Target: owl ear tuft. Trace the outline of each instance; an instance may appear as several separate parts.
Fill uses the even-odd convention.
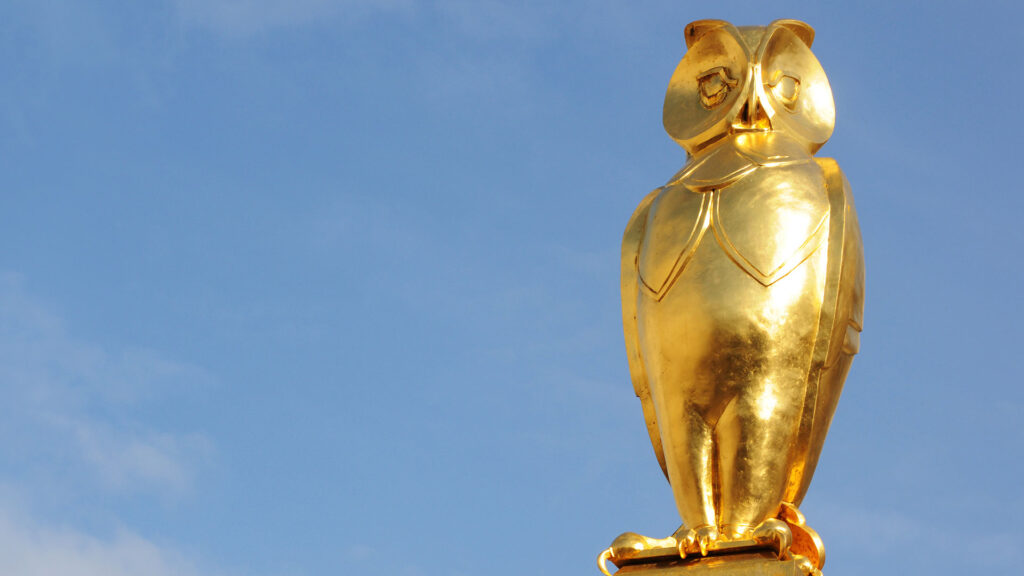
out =
[[[685,41],[687,48],[691,47],[706,33],[716,28],[728,25],[728,22],[722,20],[706,19],[694,21],[687,25],[684,30]]]
[[[790,19],[780,19],[771,23],[773,27],[777,26],[786,28],[792,32],[809,47],[812,45],[815,34],[814,29],[809,25],[802,21]]]

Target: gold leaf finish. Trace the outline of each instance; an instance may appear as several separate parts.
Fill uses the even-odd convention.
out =
[[[639,397],[656,456],[671,485],[683,526],[669,538],[657,539],[626,533],[601,554],[600,565],[609,560],[630,574],[646,565],[665,574],[710,570],[742,556],[761,567],[757,550],[772,550],[779,565],[763,573],[818,573],[825,560],[822,542],[797,509],[809,485],[863,327],[864,272],[861,239],[849,185],[835,161],[812,156],[830,137],[836,117],[830,88],[822,67],[809,49],[815,32],[801,21],[779,20],[766,27],[735,27],[721,20],[704,20],[686,26],[687,53],[673,74],[664,103],[665,130],[688,151],[688,163],[664,186],[647,195],[630,220],[623,239],[621,280],[626,347],[634,389]],[[707,555],[716,562],[664,565]],[[715,568],[720,574],[758,574],[763,567],[747,572]]]

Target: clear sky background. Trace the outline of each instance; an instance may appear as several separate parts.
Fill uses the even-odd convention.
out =
[[[639,200],[683,165],[684,153],[660,127],[663,92],[684,49],[682,27],[700,17],[763,25],[777,18],[803,18],[819,33],[813,48],[831,78],[839,118],[833,138],[818,155],[836,157],[852,182],[864,235],[868,274],[865,334],[804,510],[827,544],[829,575],[1016,573],[1024,561],[1022,326],[1024,215],[1021,178],[1024,13],[1011,2],[500,2],[480,0],[196,0],[154,1],[6,0],[0,11],[0,575],[250,576],[596,574],[594,556],[623,530],[666,536],[678,523],[670,491],[653,456],[629,379],[621,331],[618,258],[622,229]]]

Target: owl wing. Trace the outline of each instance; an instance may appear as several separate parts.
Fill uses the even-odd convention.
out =
[[[863,250],[861,235],[849,183],[834,159],[816,159],[824,172],[830,205],[828,269],[825,294],[819,326],[819,334],[814,353],[814,367],[810,375],[801,426],[799,447],[803,455],[803,466],[797,466],[791,478],[786,497],[787,502],[799,504],[805,494],[816,466],[853,357],[859,351],[859,338],[862,328],[865,280]]]
[[[628,361],[635,393],[640,398],[647,428],[658,461],[667,478],[665,458],[647,377],[640,350],[637,323],[637,303],[640,291],[638,265],[638,257],[648,218],[648,213],[652,203],[662,189],[659,188],[647,195],[636,209],[626,228],[623,239],[621,257],[621,285],[623,322]]]

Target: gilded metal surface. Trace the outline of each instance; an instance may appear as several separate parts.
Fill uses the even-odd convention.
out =
[[[640,397],[654,451],[672,487],[683,527],[667,540],[624,534],[602,555],[620,567],[645,557],[662,557],[674,548],[678,556],[714,553],[736,543],[742,547],[772,546],[782,558],[799,558],[816,571],[825,561],[821,541],[796,509],[807,490],[850,364],[859,347],[864,291],[862,244],[849,185],[835,161],[812,156],[832,134],[835,116],[830,84],[810,48],[814,31],[801,21],[779,20],[766,27],[735,27],[725,21],[703,20],[686,26],[687,53],[673,74],[665,99],[664,122],[667,132],[689,153],[686,165],[666,185],[650,193],[636,210],[624,233],[621,280],[626,344],[635,393]]]
[[[798,559],[791,559],[781,562],[769,553],[760,553],[754,551],[727,557],[715,556],[657,563],[650,565],[638,565],[626,566],[619,572],[620,576],[804,576],[808,567]]]

